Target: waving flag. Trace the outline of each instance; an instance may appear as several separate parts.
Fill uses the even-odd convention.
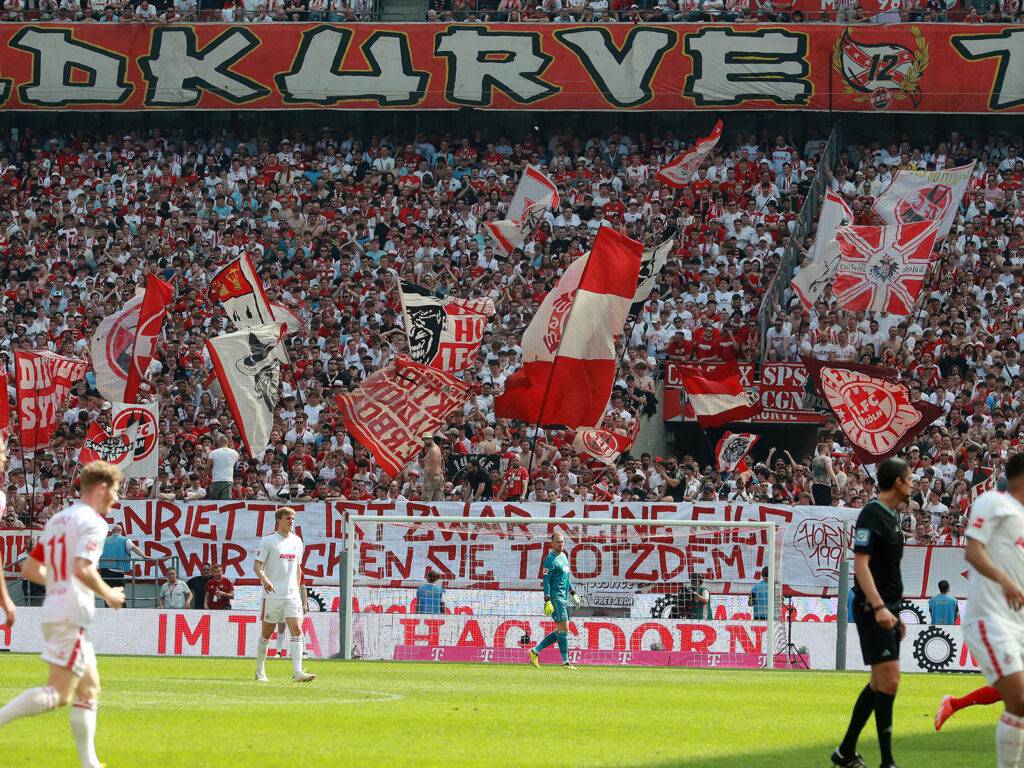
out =
[[[383,471],[393,479],[423,448],[423,438],[437,432],[454,412],[463,406],[468,396],[470,386],[453,375],[410,360],[398,355],[391,364],[367,377],[356,391],[335,397],[346,430],[367,448]]]
[[[631,446],[634,438],[628,435],[621,435],[610,430],[602,428],[589,428],[576,431],[573,442],[573,448],[585,461],[595,461],[608,465],[614,465],[620,454]]]
[[[173,286],[153,276],[148,274],[142,302],[140,306],[135,335],[131,347],[131,355],[123,397],[117,399],[131,403],[137,401],[139,388],[145,377],[153,358],[153,349],[162,327],[163,322],[174,295]]]
[[[133,362],[134,349],[142,306],[146,295],[141,293],[128,300],[120,311],[108,315],[99,323],[90,343],[90,354],[96,378],[96,388],[105,399],[112,401],[125,401],[128,381]]]
[[[835,279],[833,290],[838,306],[849,311],[865,310],[907,316],[912,313],[932,259],[932,250],[938,232],[934,221],[880,227],[864,226],[841,227],[837,229],[837,239],[841,253],[841,261]]]
[[[476,360],[489,317],[496,313],[492,298],[469,300],[442,296],[405,280],[399,280],[399,293],[402,306],[404,327],[408,336],[411,360],[444,371],[460,371],[471,366]]]
[[[14,355],[15,373],[17,385],[17,401],[20,420],[19,435],[23,451],[32,451],[48,445],[51,436],[57,427],[58,413],[71,386],[86,375],[88,368],[88,361],[71,359],[47,351],[35,352],[18,350]]]
[[[284,323],[268,323],[210,339],[206,342],[218,380],[250,457],[261,456],[268,443],[274,416],[274,410],[279,400],[280,370],[282,362],[287,362],[287,356],[282,343],[285,327]]]
[[[755,416],[762,410],[759,400],[752,401],[749,395],[742,386],[738,365],[735,360],[730,362],[716,365],[710,369],[687,366],[682,367],[682,386],[700,425],[704,429],[723,425]]]
[[[123,471],[131,464],[134,458],[134,437],[128,433],[122,432],[112,435],[108,433],[95,421],[90,424],[84,445],[79,453],[78,460],[80,464],[85,465],[93,461],[100,460],[113,464]]]
[[[495,413],[500,418],[513,418],[540,425],[563,425],[572,429],[597,424],[601,421],[612,390],[616,366],[614,338],[622,329],[635,293],[643,246],[609,227],[601,227],[597,235],[592,250],[572,263],[545,298],[523,336],[523,366],[507,379],[504,393],[495,399]]]
[[[843,431],[850,440],[857,458],[864,464],[876,463],[896,454],[933,421],[944,414],[942,407],[923,401],[911,402],[908,388],[896,381],[898,374],[896,369],[877,366],[831,363],[808,357],[802,357],[809,376],[813,377],[817,391],[822,394],[837,417]]]
[[[831,189],[827,189],[812,247],[801,269],[793,278],[791,285],[803,305],[808,309],[812,309],[815,302],[823,296],[825,289],[832,281],[840,265],[841,255],[836,233],[838,228],[851,225],[854,219],[852,210],[843,197]]]
[[[544,174],[527,166],[520,180],[504,220],[496,222],[484,222],[483,227],[493,240],[495,249],[506,256],[521,245],[534,230],[548,207],[559,207],[559,196],[554,183]]]
[[[211,280],[208,293],[211,300],[221,302],[236,329],[240,330],[259,326],[277,321],[285,322],[284,318],[277,318],[272,308],[263,285],[248,254],[244,254],[238,258],[230,262],[217,272]]]
[[[759,438],[756,434],[726,432],[717,444],[715,453],[718,468],[720,472],[728,472],[737,471],[741,473],[748,471],[745,458]]]
[[[709,136],[699,139],[693,149],[683,154],[661,169],[656,176],[667,185],[677,189],[686,186],[702,165],[705,159],[715,148],[721,137],[723,126],[722,120],[718,120]]]
[[[114,403],[111,425],[113,434],[127,436],[132,445],[131,459],[124,469],[125,477],[156,478],[158,470],[158,444],[159,426],[158,403],[153,403]]]
[[[937,239],[941,239],[949,232],[962,199],[966,191],[977,161],[969,165],[937,171],[900,170],[884,193],[875,200],[871,208],[886,225],[932,221],[938,221]]]
[[[670,238],[657,246],[643,250],[637,284],[637,288],[629,312],[629,316],[638,316],[643,310],[644,304],[649,300],[651,291],[656,285],[658,276],[665,264],[675,244],[674,238]]]

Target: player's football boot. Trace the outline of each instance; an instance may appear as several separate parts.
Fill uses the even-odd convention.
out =
[[[260,682],[269,682],[269,679],[265,673],[257,672],[255,675],[255,681]]]
[[[530,648],[528,651],[529,662],[535,667],[539,669],[540,668],[539,661],[539,657],[537,653],[534,648]]]
[[[307,673],[304,670],[293,674],[293,682],[309,682],[315,680],[317,676],[314,674]]]
[[[934,726],[937,731],[941,729],[942,726],[945,722],[955,711],[952,706],[952,696],[946,694],[942,699],[934,717]]]
[[[855,754],[849,757],[842,756],[838,748],[831,754],[831,759],[832,763],[841,768],[867,768],[867,765],[859,754]]]
[[[576,668],[578,667],[570,662],[565,662],[562,666],[563,669],[574,670],[578,669]]]

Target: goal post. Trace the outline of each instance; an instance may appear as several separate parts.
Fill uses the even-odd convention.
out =
[[[542,561],[551,550],[551,534],[562,531],[576,591],[584,602],[578,610],[572,608],[569,639],[574,662],[596,664],[668,664],[684,666],[774,666],[778,604],[776,596],[783,537],[773,521],[717,521],[528,517],[427,517],[352,515],[346,519],[346,547],[339,566],[341,658],[476,661],[524,661],[525,649],[554,629],[554,621],[542,613]],[[695,597],[694,585],[745,597],[767,566],[766,598],[773,606],[763,619],[709,615]],[[416,592],[427,583],[443,589],[443,604],[425,592],[422,606]],[[557,647],[544,653],[558,661]],[[706,582],[690,581],[694,573]]]

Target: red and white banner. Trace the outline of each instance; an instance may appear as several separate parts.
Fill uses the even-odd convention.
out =
[[[142,306],[145,298],[144,293],[138,293],[124,304],[121,310],[108,315],[101,320],[90,342],[90,354],[96,378],[96,388],[103,397],[110,401],[125,401],[130,372],[133,364],[133,354]]]
[[[807,357],[803,358],[818,394],[824,397],[839,420],[840,426],[851,442],[858,460],[865,464],[874,464],[896,454],[932,422],[944,415],[943,407],[921,400],[911,402],[909,388],[895,380],[900,373],[895,369],[868,365],[829,363]]]
[[[754,434],[726,432],[718,442],[715,453],[718,468],[720,472],[730,472],[734,471],[745,472],[748,468],[745,462],[745,458],[758,440],[759,436]]]
[[[132,453],[131,460],[124,468],[125,477],[155,478],[158,472],[159,410],[157,403],[113,403],[112,428],[115,435],[122,433],[132,440]]]
[[[430,290],[404,280],[398,280],[398,288],[403,314],[403,322],[408,338],[411,359],[415,362],[446,371],[461,371],[475,363],[489,318],[495,314],[494,301],[488,297],[472,300],[441,296]]]
[[[140,310],[128,368],[128,377],[123,396],[112,399],[132,403],[137,401],[139,388],[144,381],[153,357],[153,349],[160,332],[168,309],[173,301],[174,291],[173,286],[149,274],[146,279],[146,286]]]
[[[688,185],[701,166],[717,145],[721,137],[723,126],[722,120],[718,120],[709,136],[699,139],[691,150],[683,154],[663,167],[657,174],[657,178],[672,188],[679,189]]]
[[[356,391],[336,397],[346,430],[369,450],[383,471],[390,477],[395,477],[423,448],[423,440],[441,429],[451,415],[466,402],[470,386],[453,375],[398,356],[389,366],[372,374],[364,380]]]
[[[760,402],[748,394],[742,385],[738,364],[734,361],[717,365],[714,369],[696,369],[684,367],[682,371],[682,385],[697,420],[703,429],[719,426],[732,422],[755,417],[760,410]]]
[[[22,450],[29,452],[48,445],[52,434],[57,427],[58,413],[72,385],[86,375],[88,368],[88,361],[67,358],[47,351],[35,352],[17,350],[14,356],[18,406],[20,420],[19,433]]]
[[[912,313],[933,256],[933,247],[938,234],[936,222],[930,221],[880,227],[868,226],[839,227],[836,231],[841,257],[833,288],[837,304],[841,308],[850,311],[886,312],[893,315],[908,316]]]
[[[556,187],[548,176],[528,166],[522,175],[504,220],[496,222],[484,222],[483,227],[493,240],[495,250],[505,255],[509,254],[521,245],[532,233],[549,207],[557,208],[559,204],[559,197]]]
[[[943,238],[949,231],[976,166],[975,162],[969,165],[940,171],[900,170],[884,193],[875,200],[871,208],[886,225],[932,221],[938,221],[937,239]]]
[[[211,280],[208,293],[211,300],[222,303],[236,330],[241,330],[274,323],[277,319],[267,296],[265,288],[248,254],[247,253],[230,262],[217,272]]]
[[[135,440],[134,429],[130,432],[117,432],[113,434],[108,433],[95,421],[90,424],[83,447],[79,453],[78,460],[83,466],[94,461],[104,461],[114,465],[123,472],[134,459],[134,444]]]
[[[601,227],[590,252],[573,262],[545,298],[523,335],[523,365],[506,380],[504,393],[495,399],[495,413],[500,418],[514,418],[533,424],[565,426],[574,429],[600,423],[611,394],[616,366],[614,338],[622,329],[635,293],[643,248],[641,243],[632,240],[609,227]]]
[[[831,189],[827,189],[825,199],[821,209],[812,247],[802,267],[792,280],[791,285],[805,308],[812,309],[815,302],[821,298],[834,278],[840,264],[841,254],[836,234],[837,228],[851,225],[854,220],[853,212],[843,197]]]
[[[589,461],[596,461],[606,465],[614,465],[620,454],[631,446],[636,436],[622,435],[603,428],[591,428],[576,430],[573,442],[573,449],[578,452],[583,459]]]

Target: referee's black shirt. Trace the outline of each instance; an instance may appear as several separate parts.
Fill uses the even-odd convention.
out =
[[[870,555],[869,568],[882,601],[886,604],[898,603],[903,595],[901,564],[904,541],[896,514],[875,498],[863,508],[858,517],[854,537],[854,552]],[[854,589],[855,600],[865,601],[865,596],[860,584],[855,582]]]

